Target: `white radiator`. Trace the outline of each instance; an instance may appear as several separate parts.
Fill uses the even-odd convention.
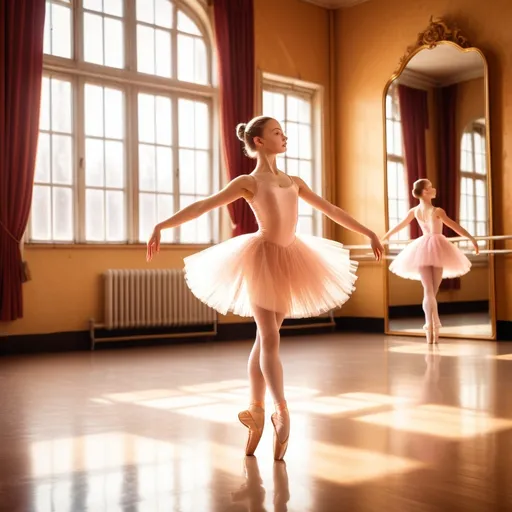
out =
[[[180,269],[169,269],[165,270],[109,270],[104,273],[105,284],[105,327],[109,329],[172,326],[205,325],[214,323],[216,319],[216,312],[200,301],[192,294],[185,281],[184,272]]]

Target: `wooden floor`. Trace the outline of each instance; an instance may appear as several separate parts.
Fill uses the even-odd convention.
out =
[[[292,511],[303,512],[376,511],[512,511],[512,344],[468,341],[447,341],[431,351],[420,340],[376,335],[334,334],[314,337],[284,338],[282,344],[292,428],[286,463],[272,462],[272,433],[269,420],[256,456],[244,460],[245,430],[237,421],[237,413],[247,402],[246,360],[250,346],[248,342],[197,344],[4,358],[0,360],[0,510],[7,512],[127,512]]]

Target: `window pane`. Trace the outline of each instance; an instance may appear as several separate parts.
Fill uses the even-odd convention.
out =
[[[51,183],[50,166],[50,135],[45,133],[40,133],[38,140],[38,147],[35,174],[34,178],[35,182],[44,183]]]
[[[294,123],[288,122],[286,127],[288,139],[287,144],[287,155],[290,157],[299,157],[299,128],[298,124]]]
[[[122,142],[112,141],[105,141],[105,164],[106,186],[112,188],[124,188],[124,146]]]
[[[178,79],[187,82],[194,82],[194,38],[186,35],[178,34]]]
[[[87,138],[85,144],[85,180],[86,186],[103,187],[105,183],[104,178],[104,171],[105,167],[104,162],[104,144],[103,140]]]
[[[106,202],[107,207],[106,240],[109,241],[122,241],[126,239],[125,232],[125,223],[124,192],[120,191],[106,191]]]
[[[300,178],[302,178],[309,187],[314,189],[313,177],[312,170],[312,166],[311,161],[301,160],[299,166],[299,174]]]
[[[173,198],[171,195],[163,194],[159,194],[157,197],[157,215],[158,221],[164,220],[170,217],[175,212]],[[173,241],[174,237],[174,229],[169,230],[165,230],[162,234],[162,241],[167,242]],[[155,226],[151,226],[151,230],[152,228]]]
[[[103,12],[103,0],[83,0],[83,5],[84,9],[86,9],[95,11],[99,12]]]
[[[308,235],[312,235],[313,233],[313,221],[312,217],[308,216],[299,216],[298,226],[297,227],[297,231],[301,233],[302,234]]]
[[[403,149],[402,132],[402,128],[400,123],[396,122],[394,122],[394,145],[393,150],[395,155],[398,156],[403,156]]]
[[[105,223],[104,200],[104,190],[87,189],[86,192],[86,239],[89,241],[104,241]]]
[[[292,175],[299,175],[299,160],[288,157],[286,157],[287,165],[286,164],[287,174]]]
[[[194,141],[194,147],[201,149],[209,149],[210,146],[209,141],[209,128],[210,124],[209,121],[208,108],[207,104],[200,102],[194,102],[195,118]]]
[[[60,241],[70,241],[73,237],[73,229],[72,225],[73,219],[73,211],[72,188],[56,187],[53,190],[53,240]]]
[[[97,15],[86,12],[84,15],[84,60],[87,62],[103,65],[103,43],[104,39],[103,28],[103,18],[99,15]]]
[[[181,233],[180,236],[180,241],[183,243],[195,243],[197,238],[196,236],[197,228],[197,218],[180,226]],[[191,204],[196,200],[193,196],[180,196],[180,210]]]
[[[154,0],[136,0],[136,16],[137,20],[148,23],[153,24],[155,20],[154,13]]]
[[[179,176],[180,192],[187,194],[194,194],[195,190],[195,156],[193,150],[182,150],[179,151]]]
[[[187,16],[181,11],[178,11],[177,16],[177,25],[179,31],[184,32],[191,34],[200,36],[201,33],[196,24]]]
[[[65,58],[72,58],[71,16],[71,9],[68,7],[56,4],[52,4],[51,9],[51,19],[49,20],[51,24],[51,54],[57,56]]]
[[[52,236],[51,203],[51,188],[47,186],[42,186],[34,185],[31,217],[31,238],[37,240],[43,240],[41,241],[51,240]]]
[[[51,129],[54,131],[66,133],[71,133],[72,129],[72,112],[71,108],[72,104],[71,95],[71,83],[64,80],[52,79],[51,84],[51,100],[52,122]]]
[[[103,87],[87,84],[85,86],[85,131],[86,135],[100,137],[104,135],[103,128],[104,113],[103,108]]]
[[[138,25],[137,28],[137,68],[139,72],[150,74],[155,74],[155,30],[149,27]]]
[[[139,240],[142,242],[147,242],[157,221],[156,214],[156,194],[141,193],[139,196]],[[162,234],[163,236],[169,230],[164,230]],[[160,219],[164,221],[164,218]]]
[[[194,47],[194,82],[200,84],[208,84],[208,67],[206,46],[203,40],[195,38]]]
[[[487,201],[485,197],[477,197],[477,205],[476,220],[485,222],[487,219]]]
[[[263,115],[265,115],[273,117],[281,123],[283,123],[285,119],[285,96],[282,94],[265,91],[263,93]]]
[[[298,122],[299,120],[299,100],[298,98],[288,94],[287,99],[287,120],[290,121]]]
[[[42,79],[41,94],[40,113],[39,130],[50,130],[50,77],[43,77]]]
[[[139,187],[141,191],[156,191],[156,186],[155,171],[156,167],[155,156],[155,147],[151,145],[141,144],[139,146]]]
[[[48,0],[46,3],[45,21],[44,28],[44,33],[43,54],[51,54],[51,24],[52,26],[51,17],[51,4]]]
[[[287,160],[286,160],[284,155],[277,155],[276,160],[276,162],[278,169],[283,171],[284,172],[288,172],[287,167]]]
[[[124,68],[124,60],[123,25],[122,21],[105,17],[104,19],[105,41],[105,60],[104,64],[111,67],[120,68]]]
[[[154,143],[155,141],[155,98],[153,95],[143,94],[139,93],[138,99],[138,121],[139,141]]]
[[[173,5],[170,0],[155,0],[155,23],[160,26],[168,28],[172,28],[172,11]]]
[[[63,135],[52,135],[52,161],[53,183],[60,184],[72,184],[73,181],[72,176],[73,163],[72,165],[72,140],[71,136]]]
[[[171,101],[169,97],[156,96],[156,143],[170,146],[172,143],[172,129],[171,106]]]
[[[303,99],[299,99],[299,122],[307,124],[311,124],[311,105],[310,101],[307,101]]]
[[[105,100],[105,137],[115,139],[124,139],[124,122],[123,93],[122,91],[110,88],[104,88]]]
[[[479,236],[487,236],[487,231],[486,222],[478,222],[477,225],[477,231],[476,235]]]
[[[173,192],[173,175],[172,152],[170,148],[161,147],[157,147],[157,152],[156,156],[157,160],[157,188],[158,192]]]
[[[306,125],[298,125],[299,145],[299,158],[310,159],[312,158],[312,139],[311,130],[310,126]]]
[[[189,100],[179,99],[179,145],[182,147],[194,147],[195,131],[195,121],[194,102]]]
[[[196,161],[195,162],[195,190],[196,194],[205,196],[210,195],[211,191],[210,178],[211,174],[210,170],[208,154],[206,151],[196,151],[195,154]]]
[[[394,125],[393,121],[387,119],[386,124],[386,137],[387,153],[389,154],[393,154],[394,148]]]
[[[156,75],[164,77],[171,77],[171,37],[170,32],[162,30],[156,30],[155,34],[156,48]]]
[[[481,179],[477,179],[475,183],[476,187],[476,194],[478,197],[482,197],[486,198],[487,194],[486,189],[487,189],[485,181]]]
[[[103,0],[104,10],[105,13],[108,14],[115,16],[122,17],[123,15],[123,0]]]

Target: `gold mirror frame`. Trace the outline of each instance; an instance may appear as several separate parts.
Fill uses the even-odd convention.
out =
[[[387,141],[386,118],[386,98],[389,87],[402,73],[411,59],[422,50],[433,49],[440,45],[451,45],[463,53],[476,52],[481,56],[484,66],[484,79],[486,151],[487,178],[489,226],[489,236],[494,235],[493,218],[492,185],[490,141],[490,120],[488,70],[488,63],[486,57],[480,49],[470,45],[468,40],[456,26],[450,27],[446,21],[441,18],[431,18],[427,29],[419,34],[415,44],[409,46],[399,62],[398,67],[386,84],[383,93],[382,105],[383,113],[383,131],[384,177],[385,226],[386,232],[390,229],[389,222],[388,190],[387,177]],[[496,322],[495,279],[495,269],[494,254],[490,253],[488,257],[489,275],[489,312],[491,320],[491,336],[480,335],[470,336],[466,334],[443,333],[441,338],[496,340]],[[385,262],[384,281],[384,299],[385,309],[384,313],[385,335],[392,335],[414,337],[424,337],[424,333],[397,331],[389,330],[389,271]],[[494,248],[493,240],[489,240],[489,250]],[[385,250],[386,256],[390,252],[387,244]]]

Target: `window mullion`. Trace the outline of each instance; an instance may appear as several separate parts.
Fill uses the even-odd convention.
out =
[[[180,194],[179,171],[179,140],[178,99],[177,95],[172,95],[171,97],[172,133],[172,143],[173,147],[172,151],[173,157],[173,194],[174,210],[176,213],[180,208]],[[181,242],[181,227],[175,227],[174,240],[175,244]],[[173,16],[176,20],[176,15]]]
[[[126,162],[125,171],[127,204],[126,205],[127,231],[128,243],[134,243],[139,240],[139,200],[138,147],[138,119],[137,112],[138,90],[134,87],[129,87],[126,92],[126,111],[127,129],[125,137],[126,147],[125,146]]]
[[[86,170],[85,149],[85,113],[84,98],[85,78],[79,77],[74,81],[75,97],[75,134],[76,156],[75,191],[76,202],[75,221],[74,225],[75,229],[75,241],[83,244],[86,240],[86,205],[85,174]]]

